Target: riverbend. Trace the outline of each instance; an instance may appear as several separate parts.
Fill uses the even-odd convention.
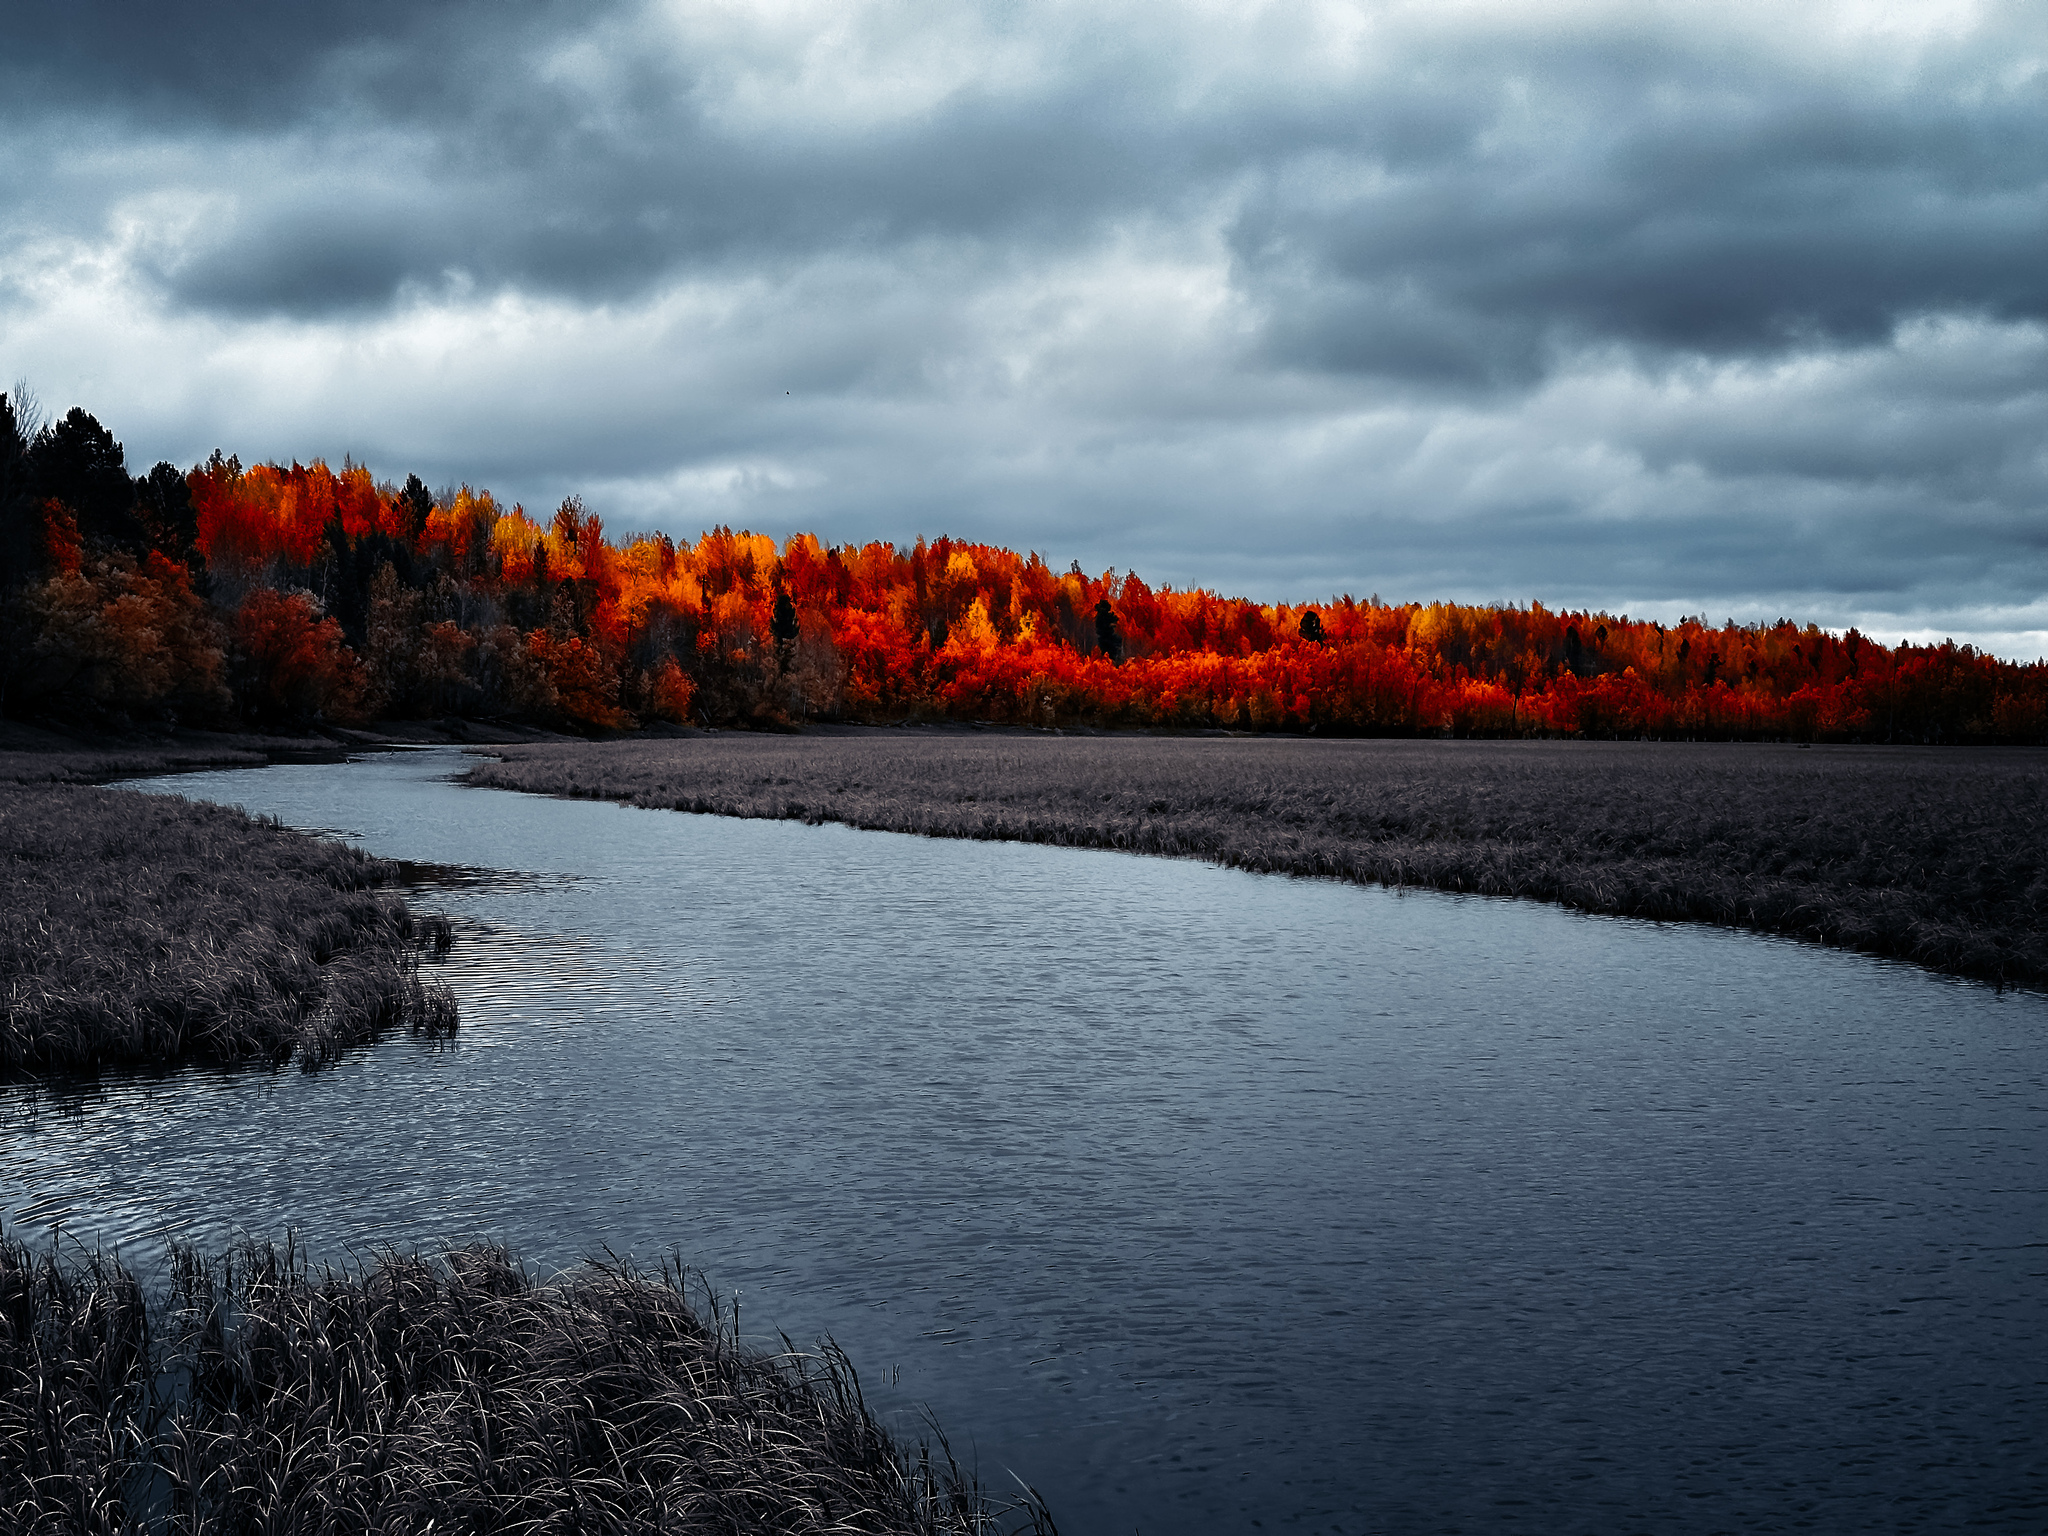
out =
[[[747,1330],[838,1339],[886,1417],[927,1403],[991,1485],[1014,1472],[1040,1489],[1065,1531],[1669,1530],[2039,1528],[2048,1500],[2037,1444],[2048,1343],[2040,1318],[2048,1002],[1857,955],[1711,928],[1604,919],[1533,904],[1257,876],[1202,863],[688,815],[461,788],[453,753],[166,780],[393,856],[500,873],[432,891],[458,935],[439,971],[464,1019],[454,1044],[391,1037],[316,1075],[205,1070],[0,1096],[0,1215],[15,1234],[64,1232],[148,1254],[169,1234],[206,1242],[296,1228],[317,1254],[489,1237],[551,1265],[599,1252],[682,1256],[741,1302]]]

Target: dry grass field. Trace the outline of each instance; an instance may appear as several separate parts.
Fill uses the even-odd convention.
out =
[[[0,1075],[200,1059],[321,1062],[395,1024],[436,1035],[454,1029],[454,1002],[446,987],[420,979],[419,952],[449,942],[446,922],[417,919],[399,898],[378,889],[396,879],[399,866],[220,807],[176,798],[61,784],[0,784]]]
[[[1742,744],[1411,741],[1116,736],[908,729],[778,737],[720,733],[671,739],[510,747],[469,775],[479,785],[735,816],[789,818],[940,836],[1027,841],[1205,859],[1253,870],[1538,899],[1594,912],[1737,926],[1866,951],[2004,985],[2048,985],[2048,756],[2041,749],[1818,747]]]
[[[314,1272],[299,1258],[266,1245],[212,1258],[176,1251],[167,1294],[155,1299],[119,1263],[96,1257],[65,1263],[0,1241],[0,1529],[38,1536],[101,1536],[147,1529],[236,1533],[679,1532],[790,1536],[997,1536],[1004,1530],[1052,1531],[1035,1499],[998,1508],[945,1449],[901,1447],[869,1413],[850,1363],[828,1344],[814,1357],[762,1355],[739,1344],[733,1318],[693,1308],[681,1272],[596,1264],[540,1284],[501,1250],[474,1246],[431,1259],[393,1254],[354,1270]]]

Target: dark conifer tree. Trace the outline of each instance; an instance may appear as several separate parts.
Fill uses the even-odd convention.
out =
[[[36,575],[42,563],[40,516],[36,499],[29,438],[9,396],[0,392],[0,717],[5,715],[12,676],[25,649],[19,590]]]
[[[778,658],[782,671],[788,671],[792,658],[792,648],[800,632],[798,616],[786,589],[778,585],[770,625],[771,633],[777,643]],[[943,644],[942,639],[934,644]]]
[[[1325,631],[1319,616],[1313,609],[1303,613],[1299,626],[1299,635],[1302,640],[1315,644],[1323,644],[1326,639]]]
[[[1118,630],[1117,617],[1108,600],[1104,598],[1098,601],[1095,613],[1095,629],[1098,649],[1114,663],[1119,662],[1122,654],[1122,640]]]
[[[8,394],[0,393],[0,595],[28,581],[41,564],[40,526],[30,442]]]
[[[40,434],[30,449],[37,497],[59,500],[74,511],[81,535],[139,553],[147,546],[142,527],[135,513],[136,491],[126,469],[123,447],[93,416],[75,406],[63,418]]]
[[[197,519],[186,477],[172,463],[159,461],[146,476],[135,479],[136,506],[146,534],[153,545],[174,560],[196,566],[200,560],[197,545]]]
[[[434,505],[434,498],[416,474],[409,474],[396,500],[406,514],[405,531],[408,541],[416,546],[426,526]]]
[[[563,500],[554,516],[553,527],[570,550],[579,550],[581,537],[587,521],[587,515],[580,497],[571,494]]]

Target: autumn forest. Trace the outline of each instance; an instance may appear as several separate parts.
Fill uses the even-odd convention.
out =
[[[186,472],[166,462],[132,477],[121,444],[82,408],[46,425],[0,395],[0,714],[272,727],[458,715],[607,732],[655,722],[773,727],[813,720],[947,719],[1047,726],[1205,728],[1348,735],[1568,736],[1943,742],[2040,741],[2048,727],[2048,665],[2015,665],[1958,645],[1893,647],[1792,622],[1744,626],[1504,605],[1392,604],[1344,596],[1298,607],[1148,585],[1137,572],[1091,574],[997,546],[950,540],[834,546],[717,528],[684,545],[655,532],[614,539],[575,497],[541,519],[482,490],[379,481],[360,464],[243,464],[219,452]]]

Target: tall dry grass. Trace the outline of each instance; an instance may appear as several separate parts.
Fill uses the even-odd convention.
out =
[[[720,734],[678,739],[508,748],[470,772],[472,784],[725,815],[794,818],[937,836],[1017,840],[1207,859],[1239,868],[1554,901],[1591,912],[1726,924],[1852,948],[2006,985],[2048,985],[2048,752],[2014,748],[1813,748],[1744,744],[1405,741],[1057,736],[1035,733],[887,730],[793,737]]]
[[[77,786],[0,784],[0,1075],[202,1059],[322,1062],[392,1026],[440,1036],[456,1027],[454,1000],[446,987],[420,976],[421,951],[447,949],[446,920],[416,917],[401,899],[379,889],[397,877],[397,866],[232,810],[175,798]]]
[[[733,1317],[693,1306],[679,1266],[649,1274],[621,1262],[594,1263],[542,1284],[498,1247],[467,1246],[433,1259],[394,1253],[355,1269],[313,1271],[300,1254],[265,1244],[214,1257],[174,1250],[169,1287],[152,1299],[121,1265],[96,1257],[67,1263],[0,1241],[0,1529],[35,1536],[148,1531],[333,1536],[391,1533],[685,1532],[921,1536],[1054,1528],[1034,1494],[999,1508],[944,1446],[901,1446],[867,1409],[852,1364],[829,1342],[815,1354],[766,1355],[740,1345]]]

